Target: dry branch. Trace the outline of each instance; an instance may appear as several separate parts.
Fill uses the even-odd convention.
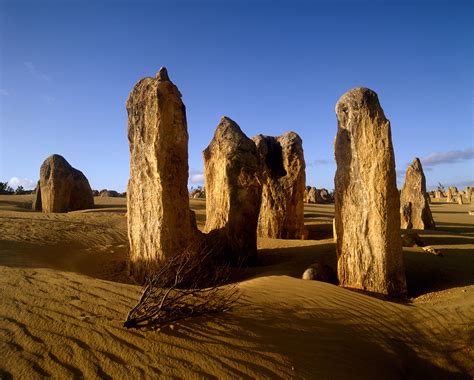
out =
[[[225,311],[231,307],[237,299],[237,285],[226,285],[230,277],[231,271],[230,265],[224,261],[217,259],[222,251],[222,245],[214,244],[205,243],[191,245],[182,252],[166,261],[156,274],[146,282],[141,296],[137,304],[128,314],[124,324],[125,328],[149,328],[154,329],[163,327],[173,322],[195,316]]]

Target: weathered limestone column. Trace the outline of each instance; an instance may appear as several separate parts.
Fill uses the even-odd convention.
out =
[[[197,233],[195,225],[194,215],[189,208],[189,198],[187,186],[188,178],[188,137],[185,107],[181,100],[181,94],[178,89],[170,80],[166,68],[161,68],[155,78],[148,77],[139,81],[130,94],[126,104],[128,115],[128,135],[130,150],[130,176],[127,193],[128,221],[128,233],[130,244],[130,274],[138,281],[142,282],[147,276],[151,276],[163,261],[185,249],[193,240]]]
[[[449,203],[452,203],[453,201],[453,195],[454,195],[451,187],[449,187],[447,191],[447,200],[445,200]]]
[[[337,240],[338,270],[338,278],[342,286],[364,290],[390,296],[404,296],[406,292],[406,283],[400,231],[400,202],[396,182],[395,162],[389,121],[386,119],[375,92],[365,88],[356,88],[343,95],[335,106],[338,120],[338,129],[335,142],[335,155],[337,166],[335,178],[335,223]]]
[[[203,152],[205,169],[206,199],[206,222],[205,231],[210,233],[211,237],[216,235],[226,246],[225,257],[232,261],[247,261],[256,258],[257,247],[256,243],[258,218],[260,209],[262,188],[259,179],[259,162],[255,143],[244,134],[236,123],[229,118],[223,117],[218,125],[211,143]]]
[[[465,194],[466,192],[467,203],[470,203],[471,201],[472,192],[472,188],[473,187],[470,186],[466,187]]]
[[[406,170],[405,181],[401,193],[400,201],[401,205],[400,213],[401,215],[401,228],[408,229],[435,229],[435,224],[429,206],[429,196],[426,191],[426,180],[420,160],[416,157]]]
[[[308,233],[304,225],[304,204],[305,184],[306,180],[304,155],[301,138],[295,132],[290,132],[278,137],[258,135],[253,138],[256,144],[261,166],[262,196],[262,202],[260,210],[258,226],[258,236],[263,237],[289,239],[303,239],[307,238]]]

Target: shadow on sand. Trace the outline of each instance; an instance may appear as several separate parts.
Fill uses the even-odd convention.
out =
[[[443,257],[435,256],[425,252],[420,249],[411,249],[405,252],[405,261],[408,292],[410,297],[415,297],[429,292],[445,290],[451,288],[474,285],[474,257],[472,256],[473,248],[451,248],[449,249],[442,249]]]
[[[455,345],[464,350],[468,348],[465,341],[453,341],[457,335],[450,331],[443,331],[443,340],[434,332],[427,334],[407,319],[408,306],[389,307],[383,306],[384,312],[380,315],[379,305],[374,305],[374,301],[360,300],[371,310],[364,312],[345,297],[333,299],[334,303],[322,305],[310,305],[306,308],[291,311],[291,324],[288,323],[289,305],[283,306],[273,303],[267,308],[263,305],[246,304],[245,299],[235,306],[235,312],[214,315],[211,322],[205,317],[192,318],[175,330],[163,329],[162,333],[178,338],[194,340],[201,345],[221,344],[223,338],[231,349],[246,352],[250,358],[256,352],[274,352],[288,358],[293,366],[293,378],[346,378],[350,372],[352,378],[378,378],[382,372],[385,379],[469,379],[466,368],[456,361],[451,347]],[[443,328],[443,315],[434,311],[422,311],[415,317],[422,321],[429,319],[438,328]],[[247,362],[240,364],[250,366],[265,377],[273,377],[264,366],[260,366],[256,363]],[[433,364],[439,356],[445,358],[456,371],[441,368]],[[334,367],[335,357],[338,365]]]
[[[474,234],[474,223],[473,224],[467,224],[451,223],[443,222],[437,224],[437,230],[440,231],[444,231],[457,233],[464,234]],[[473,222],[474,222],[474,218],[473,217]]]

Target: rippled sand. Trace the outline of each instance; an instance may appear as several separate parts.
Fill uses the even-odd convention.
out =
[[[28,211],[25,206],[32,196],[0,196],[0,379],[12,377],[22,379],[50,376],[57,378],[110,378],[117,379],[170,377],[187,378],[361,378],[414,378],[471,378],[474,374],[473,362],[474,280],[474,216],[468,216],[469,205],[448,205],[440,202],[431,206],[439,229],[421,234],[424,240],[442,251],[443,258],[428,254],[417,248],[405,248],[411,302],[406,304],[391,303],[324,283],[304,281],[298,278],[309,264],[319,259],[334,266],[335,253],[332,241],[333,205],[306,205],[306,215],[311,241],[263,239],[259,241],[260,257],[259,265],[246,271],[240,287],[241,299],[232,311],[208,318],[201,317],[179,323],[156,333],[122,329],[124,318],[139,296],[141,287],[127,282],[125,261],[128,248],[125,199],[97,198],[99,209],[63,214],[44,214]],[[201,225],[205,217],[205,201],[191,200]]]

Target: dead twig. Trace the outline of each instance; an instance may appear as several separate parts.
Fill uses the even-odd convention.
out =
[[[163,327],[176,321],[196,316],[226,311],[235,303],[238,297],[238,289],[236,284],[227,284],[231,274],[231,268],[229,264],[219,258],[223,248],[219,243],[212,244],[208,243],[193,244],[182,252],[166,261],[159,270],[152,278],[148,279],[138,302],[128,314],[124,323],[125,328],[147,328],[154,329]]]

